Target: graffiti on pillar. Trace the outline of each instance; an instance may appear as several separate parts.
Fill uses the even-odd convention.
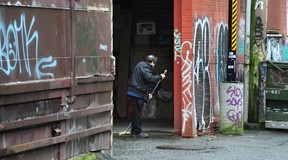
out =
[[[261,45],[262,42],[264,38],[264,32],[263,34],[264,29],[263,25],[264,25],[261,17],[257,16],[259,17],[256,17],[255,33],[255,37],[253,38],[255,38],[255,42],[257,46]]]
[[[232,122],[233,126],[233,128],[236,128],[240,126],[241,124],[242,114],[243,96],[243,92],[241,89],[234,86],[231,86],[227,88],[226,92],[227,96],[226,101],[227,106],[230,108],[227,112],[226,114],[228,121]]]
[[[262,63],[259,64],[259,106],[258,104],[259,108],[259,119],[261,122],[265,122],[266,118],[265,117],[265,109],[266,97],[265,93],[266,87],[266,82],[267,68],[267,64],[262,62]]]
[[[184,41],[181,45],[181,34],[178,30],[174,30],[174,60],[181,60],[182,66],[181,70],[182,76],[182,105],[183,103],[182,112],[182,133],[187,129],[188,121],[192,120],[193,126],[198,128],[198,130],[208,130],[213,120],[212,94],[211,92],[212,84],[210,72],[209,70],[211,62],[210,58],[211,54],[211,46],[215,46],[215,58],[216,64],[213,72],[216,71],[214,74],[216,77],[216,83],[218,84],[224,80],[226,71],[226,67],[228,44],[228,25],[223,23],[224,22],[219,22],[216,28],[215,33],[215,45],[211,45],[211,28],[210,23],[208,17],[203,18],[199,18],[195,21],[195,25],[193,41],[193,45],[188,41]],[[190,52],[193,46],[193,51],[191,54]],[[215,97],[219,99],[219,94]],[[186,52],[183,54],[184,48]],[[220,88],[216,90],[219,92]]]
[[[263,6],[263,0],[257,0],[256,4],[254,9],[256,10],[259,6],[262,11],[264,7]]]
[[[221,83],[220,100],[221,105],[220,126],[220,130],[222,133],[237,134],[242,134],[243,132],[243,120],[242,115],[243,117],[243,98],[244,100],[243,93],[243,83]]]
[[[193,26],[192,34],[193,36],[191,41],[181,41],[181,34],[176,28],[174,31],[174,61],[181,62],[182,94],[181,98],[182,104],[182,133],[187,130],[189,126],[192,122],[192,127],[197,127],[197,131],[205,131],[210,130],[213,125],[212,123],[215,116],[217,123],[217,114],[214,115],[215,108],[218,104],[218,112],[220,108],[219,98],[220,94],[220,82],[224,82],[225,78],[228,48],[228,26],[224,20],[222,20],[211,23],[209,17],[196,17]],[[242,112],[238,112],[237,108],[228,112],[228,117],[236,123],[242,115]],[[243,20],[242,26],[243,28],[242,33],[245,33],[245,20]],[[244,47],[244,39],[243,41],[241,50]],[[240,53],[244,55],[244,50]],[[213,23],[216,26],[212,26]],[[192,46],[192,52],[190,52]],[[225,118],[227,117],[225,113]]]
[[[216,81],[218,85],[220,83],[218,82],[223,82],[226,78],[226,68],[227,62],[228,44],[227,45],[228,37],[228,25],[222,22],[220,23],[219,23],[216,29],[216,48],[215,46],[216,60]]]
[[[193,52],[194,54],[194,89],[195,97],[195,104],[197,120],[198,130],[208,130],[212,121],[212,103],[210,92],[211,94],[211,88],[209,67],[210,61],[210,46],[211,46],[210,42],[211,32],[210,23],[207,16],[204,19],[198,18],[195,23]]]
[[[182,59],[181,58],[182,53],[181,38],[181,34],[178,29],[175,29],[174,34],[174,40],[175,38],[174,43],[174,60],[176,60],[178,58]]]
[[[40,80],[43,77],[50,77],[54,78],[54,74],[48,70],[57,66],[57,61],[51,56],[47,57],[39,58],[38,48],[39,42],[39,35],[38,31],[33,28],[35,21],[34,15],[31,20],[26,20],[26,15],[21,13],[20,20],[15,20],[6,26],[4,22],[3,18],[0,14],[0,72],[1,72],[8,76],[15,73],[23,74],[25,73],[31,77],[35,77]],[[30,51],[33,50],[33,52]]]
[[[216,101],[216,106],[215,111],[218,112],[220,111],[220,101],[219,97],[220,93],[220,82],[223,82],[226,78],[226,70],[227,62],[228,44],[228,25],[223,23],[224,22],[221,22],[217,24],[216,29],[216,34],[215,32],[216,38],[215,36],[216,42],[215,51],[216,65],[215,67],[217,92]]]
[[[191,121],[191,119],[195,120],[195,117],[191,117],[196,113],[192,110],[194,110],[193,95],[192,91],[193,81],[193,75],[192,73],[193,63],[191,59],[192,53],[191,54],[192,47],[192,43],[188,41],[184,41],[181,45],[181,34],[177,28],[174,32],[174,40],[175,38],[174,45],[175,43],[174,50],[174,60],[175,60],[180,57],[182,65],[181,69],[182,85],[182,105],[183,103],[182,112],[182,133],[186,132],[186,127],[189,120]],[[184,47],[186,51],[184,54],[183,51]],[[196,125],[191,125],[194,126]]]

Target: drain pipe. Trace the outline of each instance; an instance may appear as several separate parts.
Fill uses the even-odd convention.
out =
[[[76,44],[75,21],[75,17],[74,13],[75,9],[75,0],[70,0],[70,31],[71,37],[70,41],[71,51],[71,60],[70,69],[71,75],[70,73],[71,78],[70,83],[70,95],[66,97],[68,98],[66,100],[68,104],[72,104],[75,102],[76,96],[75,89],[76,91],[76,79],[75,60]]]
[[[248,122],[248,115],[249,97],[249,93],[250,75],[250,35],[251,17],[251,0],[246,0],[246,19],[245,40],[245,47],[244,64],[244,103],[243,107],[244,111],[244,118],[243,116],[244,123]]]

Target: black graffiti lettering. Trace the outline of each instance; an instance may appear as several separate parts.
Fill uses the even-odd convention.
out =
[[[208,129],[211,121],[211,110],[212,106],[211,106],[210,83],[210,76],[208,68],[209,68],[210,56],[210,43],[211,31],[209,21],[207,17],[204,19],[198,19],[198,20],[195,25],[194,46],[194,83],[195,85],[194,89],[196,94],[195,95],[195,99],[196,115],[198,124],[198,128],[199,130],[203,130]]]
[[[263,32],[264,28],[263,27],[263,23],[261,17],[256,17],[256,21],[255,32],[255,41],[258,46],[262,41],[264,39]]]

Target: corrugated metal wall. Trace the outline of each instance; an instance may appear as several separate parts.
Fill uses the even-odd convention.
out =
[[[107,149],[111,148],[112,111],[113,107],[112,101],[113,75],[112,36],[112,1],[98,0],[83,0],[75,2],[75,11],[70,12],[70,1],[46,0],[33,0],[18,1],[9,0],[0,2],[0,123],[0,159],[66,159],[84,152]]]

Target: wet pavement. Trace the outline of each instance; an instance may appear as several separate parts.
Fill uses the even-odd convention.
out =
[[[207,135],[199,136],[196,138],[183,138],[173,133],[173,122],[165,121],[160,122],[154,121],[143,122],[143,130],[151,136],[148,138],[133,138],[128,135],[119,135],[119,132],[123,132],[128,127],[129,123],[128,121],[121,121],[114,124],[113,134],[114,132],[113,141],[113,158],[117,160],[206,160],[210,159],[217,160],[237,160],[241,159],[246,160],[288,160],[288,130],[269,130],[265,129],[259,130],[245,130],[243,135],[225,135],[218,132],[213,135]]]

